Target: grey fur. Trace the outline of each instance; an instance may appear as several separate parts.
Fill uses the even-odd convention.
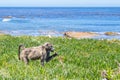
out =
[[[22,45],[19,46],[18,52],[18,56],[19,60],[23,60],[25,63],[26,64],[30,63],[29,62],[29,60],[35,60],[40,59],[41,65],[44,66],[44,61],[48,61],[47,60],[50,55],[51,54],[49,53],[54,51],[53,46],[51,43],[48,42],[43,45],[35,47],[27,48],[26,48]],[[21,49],[22,49],[22,50],[21,51]]]

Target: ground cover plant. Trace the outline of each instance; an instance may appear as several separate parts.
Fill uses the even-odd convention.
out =
[[[70,80],[68,79],[77,80],[98,80],[102,79],[101,75],[101,71],[104,70],[106,70],[109,78],[117,79],[119,80],[120,78],[119,74],[115,75],[113,74],[116,69],[118,68],[118,63],[117,65],[116,61],[120,62],[120,41],[118,40],[106,40],[86,39],[79,39],[81,40],[74,39],[70,39],[58,37],[52,38],[44,37],[40,36],[36,37],[30,36],[23,36],[19,37],[15,36],[3,35],[4,36],[0,36],[0,80]],[[59,55],[57,56],[47,63],[46,62],[44,67],[43,68],[40,64],[40,62],[39,60],[35,61],[30,61],[29,65],[25,65],[24,62],[18,60],[18,47],[20,43],[25,44],[26,47],[31,47],[40,45],[46,42],[50,42],[54,44],[55,50]]]

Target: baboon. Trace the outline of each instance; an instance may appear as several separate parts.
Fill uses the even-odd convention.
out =
[[[24,45],[19,45],[18,54],[18,59],[21,60],[25,62],[25,64],[28,64],[29,60],[35,60],[40,59],[41,65],[44,66],[44,61],[48,62],[47,61],[50,55],[50,52],[54,52],[54,49],[52,44],[48,42],[40,46],[28,48],[25,48]]]

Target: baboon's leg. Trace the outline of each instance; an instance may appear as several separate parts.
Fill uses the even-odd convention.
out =
[[[44,60],[45,60],[43,55],[42,57],[41,55],[41,65],[44,66]]]
[[[47,52],[46,59],[45,58],[46,62],[48,62],[50,56],[50,52]]]
[[[28,58],[24,57],[23,60],[25,63],[26,64],[28,64],[29,61]]]
[[[46,62],[48,62],[55,57],[59,55],[56,53],[50,56],[46,59]]]
[[[48,52],[46,58],[46,59],[49,58],[50,54],[50,52]]]

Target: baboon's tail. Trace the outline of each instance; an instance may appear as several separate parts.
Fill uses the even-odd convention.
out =
[[[19,45],[18,52],[18,58],[20,61],[20,56],[21,48],[24,49],[25,48],[24,45],[20,44],[22,45]]]

